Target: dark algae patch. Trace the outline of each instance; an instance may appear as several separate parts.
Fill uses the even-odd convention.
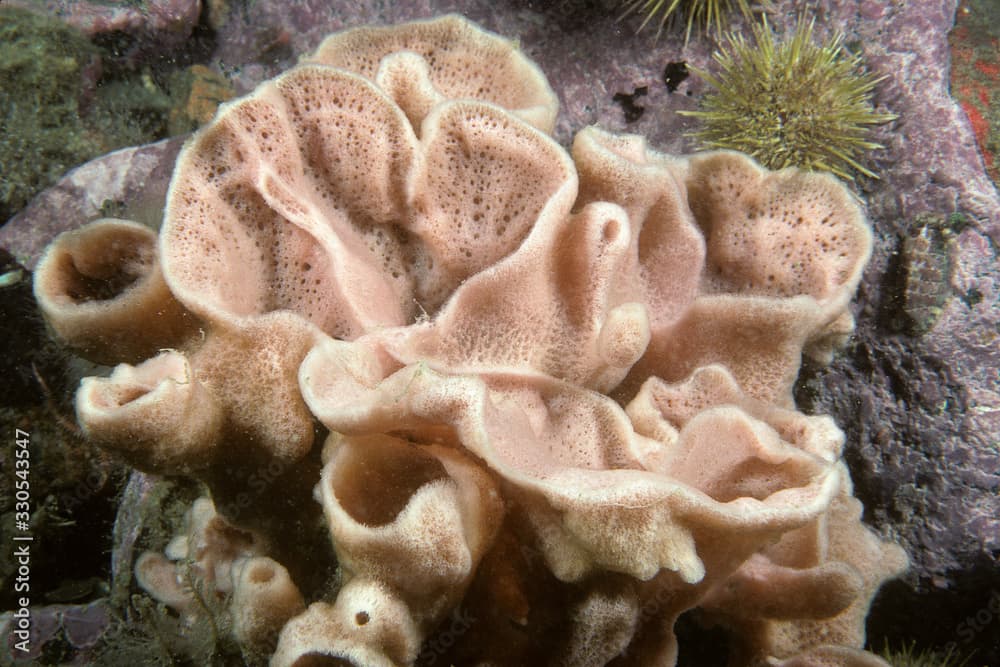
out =
[[[640,119],[645,111],[645,107],[641,105],[637,104],[636,100],[648,93],[648,86],[641,86],[634,89],[632,94],[617,92],[613,97],[613,101],[619,104],[623,110],[626,123],[632,123]]]
[[[687,79],[689,75],[689,70],[685,61],[669,62],[665,67],[663,76],[663,80],[669,93],[675,92],[683,81]]]

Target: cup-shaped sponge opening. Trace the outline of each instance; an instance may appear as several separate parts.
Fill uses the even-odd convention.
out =
[[[375,435],[360,437],[331,436],[324,453],[327,459],[319,486],[319,494],[341,568],[348,576],[369,577],[393,587],[409,602],[416,604],[463,590],[496,529],[502,511],[497,508],[492,481],[472,463],[441,445],[416,445],[398,437]]]
[[[130,463],[143,470],[160,474],[190,473],[211,462],[222,429],[223,419],[221,408],[196,378],[186,358],[178,352],[167,351],[137,366],[119,365],[108,378],[89,377],[83,380],[76,396],[76,409],[79,422],[85,433],[104,446],[124,456]]]
[[[372,527],[388,524],[395,520],[417,490],[425,485],[448,476],[439,460],[421,450],[420,446],[392,438],[369,437],[359,446],[344,447],[338,455],[338,464],[330,474],[330,486],[340,506],[357,522]]]
[[[51,244],[37,267],[34,280],[35,295],[42,313],[57,335],[83,356],[98,363],[137,362],[154,354],[159,349],[178,345],[196,326],[195,319],[175,300],[163,280],[156,251],[156,233],[143,225],[125,220],[104,219],[61,235]]]
[[[305,603],[300,591],[283,566],[270,558],[260,556],[238,560],[233,566],[234,593],[230,609],[234,632],[241,644],[253,647],[268,653],[273,651],[280,630],[291,618],[305,611]]]

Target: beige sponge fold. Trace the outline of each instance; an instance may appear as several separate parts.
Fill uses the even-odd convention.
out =
[[[389,27],[366,26],[330,35],[304,62],[324,64],[357,73],[379,84],[409,116],[416,129],[428,109],[440,100],[475,99],[496,104],[546,133],[552,133],[558,108],[558,100],[538,66],[525,57],[514,42],[482,29],[461,16],[453,14],[431,20]]]
[[[118,452],[138,467],[148,470],[168,470],[194,472],[211,462],[223,428],[223,414],[216,400],[196,378],[186,357],[176,351],[167,351],[137,366],[119,364],[108,378],[90,377],[83,379],[76,397],[76,409],[79,423],[87,435],[104,446]]]
[[[259,556],[236,562],[233,566],[234,589],[231,610],[234,634],[240,643],[262,652],[270,653],[274,648],[279,632],[290,619],[305,611],[304,598],[284,566],[270,558]]]

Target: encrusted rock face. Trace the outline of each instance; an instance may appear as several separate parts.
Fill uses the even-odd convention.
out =
[[[556,100],[538,69],[507,41],[454,17],[332,37],[307,61],[229,105],[181,151],[154,260],[142,262],[142,278],[82,303],[66,298],[74,263],[49,259],[38,266],[38,296],[57,333],[84,307],[94,315],[73,329],[73,346],[107,360],[117,340],[104,332],[121,311],[143,312],[145,283],[162,280],[185,321],[159,355],[83,383],[76,400],[83,431],[143,471],[199,478],[212,495],[195,503],[183,532],[161,553],[146,553],[135,566],[141,586],[191,621],[206,609],[200,598],[221,600],[234,638],[245,653],[300,666],[320,657],[353,665],[413,664],[459,608],[470,612],[461,634],[435,654],[457,663],[672,665],[678,652],[672,626],[681,612],[698,607],[733,632],[746,663],[865,664],[863,619],[876,588],[905,567],[905,555],[864,528],[842,456],[843,436],[830,419],[797,413],[791,393],[803,353],[824,362],[854,327],[847,308],[871,249],[871,233],[853,197],[832,177],[765,170],[736,152],[672,157],[649,149],[642,138],[583,129],[569,154],[551,138]],[[335,554],[340,580],[315,583],[324,554]],[[131,335],[119,358],[131,361],[153,338]],[[308,529],[322,519],[331,549],[315,549]],[[58,239],[49,257],[95,246]],[[317,422],[330,431],[322,448],[315,440]]]

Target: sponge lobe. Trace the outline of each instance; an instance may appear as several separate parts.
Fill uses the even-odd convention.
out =
[[[842,185],[831,176],[790,170],[772,173],[766,171],[741,154],[720,152],[691,158],[691,169],[687,184],[692,210],[707,239],[708,283],[714,291],[787,297],[808,294],[821,302],[840,295],[846,286],[852,292],[870,252],[870,233],[859,208]]]
[[[214,455],[222,431],[223,415],[221,408],[202,383],[197,380],[186,358],[174,351],[167,351],[135,367],[121,364],[106,378],[88,377],[83,380],[76,397],[76,409],[79,422],[88,436],[125,456],[133,465],[147,471],[184,470],[190,473],[207,465]]]
[[[466,277],[492,265],[515,250],[538,223],[541,215],[565,214],[566,210],[550,211],[556,203],[568,209],[576,181],[572,163],[558,145],[540,132],[514,119],[497,107],[479,103],[451,103],[440,106],[427,120],[424,139],[426,158],[414,182],[415,231],[425,245],[437,279],[424,282],[418,295],[422,305],[433,312]]]
[[[417,79],[427,76],[434,90],[444,99],[476,99],[497,104],[546,133],[552,132],[558,107],[557,99],[537,65],[527,59],[511,41],[485,31],[458,15],[449,15],[437,19],[388,28],[380,27],[362,27],[330,35],[305,62],[317,62],[354,72],[375,81],[385,56],[409,52],[415,54],[428,64],[426,68],[416,69],[410,78]],[[397,100],[405,108],[412,108],[404,98]],[[397,81],[405,77],[397,73],[391,77]]]
[[[183,150],[171,187],[161,245],[168,282],[184,303],[211,319],[239,319],[283,308],[297,312],[335,336],[353,337],[370,327],[404,322],[411,306],[401,233],[390,225],[402,219],[409,171],[415,158],[416,141],[402,113],[377,89],[357,76],[322,66],[299,67],[285,76],[261,86],[253,96],[226,107],[214,124]],[[241,280],[230,279],[234,265],[241,268]]]

